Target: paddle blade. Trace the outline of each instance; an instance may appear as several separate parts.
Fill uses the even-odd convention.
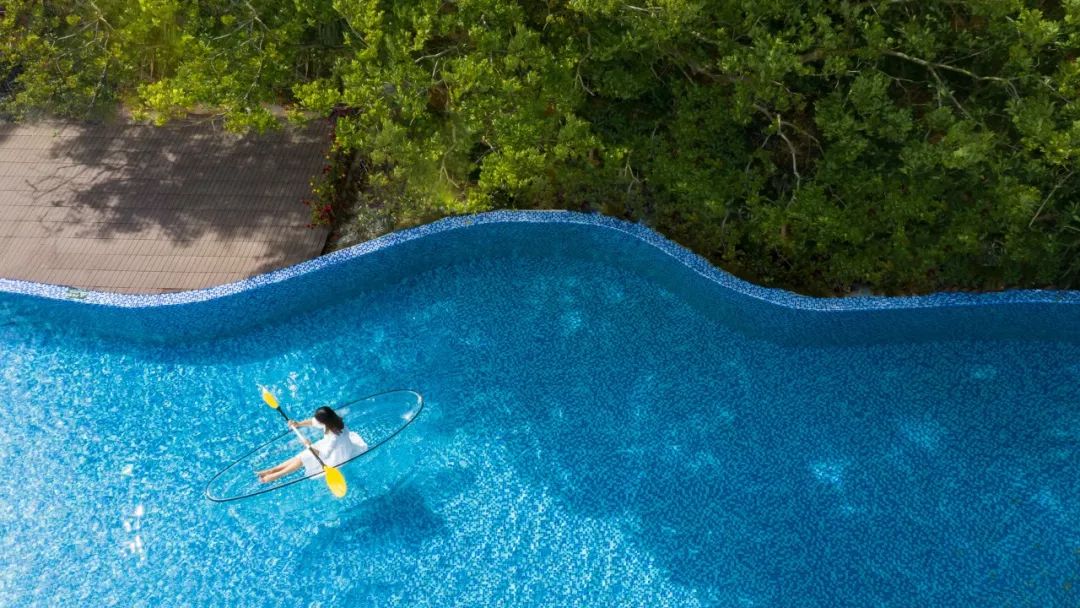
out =
[[[347,491],[347,485],[345,479],[340,471],[336,467],[325,466],[325,479],[328,487],[333,495],[338,498],[344,497]]]
[[[274,409],[279,409],[279,404],[275,396],[271,393],[265,388],[261,388],[261,394],[262,398],[267,405]]]

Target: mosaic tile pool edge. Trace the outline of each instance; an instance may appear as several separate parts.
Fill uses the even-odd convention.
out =
[[[547,230],[533,230],[543,224],[554,224],[578,237],[570,247],[575,255],[588,255],[608,264],[629,261],[629,269],[649,276],[731,327],[774,341],[819,344],[993,336],[1080,339],[1080,292],[1021,290],[992,293],[940,293],[926,296],[886,297],[815,298],[748,283],[716,267],[703,258],[642,225],[599,215],[565,211],[499,211],[454,217],[394,233],[287,268],[237,282],[200,290],[154,295],[136,295],[86,291],[60,286],[0,279],[0,311],[49,322],[60,318],[90,332],[163,342],[225,336],[301,310],[328,305],[343,292],[358,292],[428,270],[434,265],[465,261],[459,256],[482,255],[486,249],[499,254],[506,248],[559,248]],[[606,246],[613,238],[627,247]]]
[[[1018,290],[985,293],[945,292],[919,296],[863,296],[840,298],[821,298],[801,295],[780,289],[759,286],[740,279],[713,265],[709,261],[643,225],[601,215],[567,211],[493,211],[479,214],[445,218],[429,224],[396,232],[289,267],[235,282],[203,289],[163,294],[139,295],[91,291],[71,287],[0,278],[0,292],[33,296],[50,299],[129,308],[151,307],[201,302],[262,288],[410,241],[470,226],[501,223],[556,223],[589,225],[618,231],[648,243],[700,275],[732,291],[779,306],[800,310],[825,311],[855,311],[1027,303],[1080,304],[1080,291]]]

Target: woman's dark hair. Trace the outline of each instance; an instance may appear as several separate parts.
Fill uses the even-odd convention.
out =
[[[336,435],[341,433],[344,428],[344,421],[334,410],[329,407],[324,406],[319,408],[315,411],[314,418],[325,426],[328,431],[332,432]]]

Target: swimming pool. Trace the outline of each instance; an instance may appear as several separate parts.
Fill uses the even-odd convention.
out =
[[[1044,292],[900,299],[813,300],[740,283],[642,228],[590,215],[500,213],[441,222],[240,285],[154,298],[112,296],[8,282],[0,283],[0,488],[0,605],[58,606],[623,605],[694,606],[1060,606],[1080,603],[1080,449],[1080,308],[1076,294]],[[345,469],[350,495],[339,503],[309,481],[244,503],[215,504],[201,495],[207,479],[243,451],[281,431],[279,418],[259,401],[258,384],[271,385],[292,414],[392,388],[416,388],[427,404],[413,424],[362,468]]]

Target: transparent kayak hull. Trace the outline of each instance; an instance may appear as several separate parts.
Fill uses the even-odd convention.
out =
[[[305,476],[304,469],[270,483],[258,482],[256,471],[274,466],[300,453],[305,448],[291,430],[286,430],[277,436],[245,453],[215,475],[207,484],[204,495],[213,502],[231,502],[264,494],[315,478],[322,479],[323,472]],[[392,439],[413,422],[423,408],[423,398],[419,393],[409,390],[394,390],[331,406],[344,420],[349,430],[360,435],[369,447],[364,452],[336,466],[345,476],[370,454]],[[318,438],[319,433],[303,426],[300,430],[313,442]]]

